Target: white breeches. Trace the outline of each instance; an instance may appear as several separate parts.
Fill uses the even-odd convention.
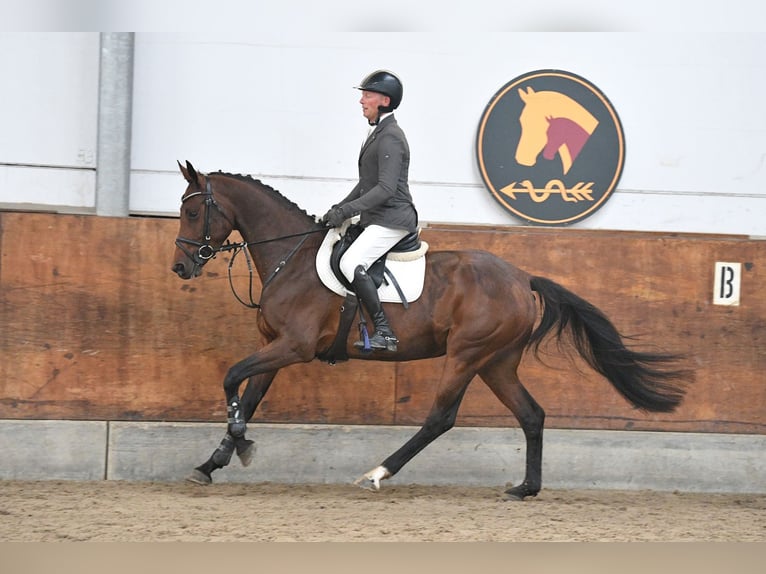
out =
[[[354,281],[354,272],[357,266],[361,265],[366,269],[408,234],[407,230],[383,227],[378,225],[369,225],[360,235],[342,257],[339,264],[341,272],[350,283]]]

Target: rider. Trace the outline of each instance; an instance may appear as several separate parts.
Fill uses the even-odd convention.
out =
[[[376,286],[366,270],[376,261],[407,235],[417,231],[418,217],[408,186],[408,171],[410,156],[408,143],[393,114],[402,99],[403,87],[399,78],[390,71],[378,70],[365,77],[358,88],[362,93],[359,103],[371,129],[359,155],[359,181],[347,196],[324,215],[321,220],[330,227],[338,227],[347,219],[359,213],[362,231],[340,260],[340,270],[349,282],[373,321],[375,330],[369,341],[371,349],[396,351],[398,340],[389,325],[381,305]],[[354,346],[363,347],[365,343],[358,341]]]

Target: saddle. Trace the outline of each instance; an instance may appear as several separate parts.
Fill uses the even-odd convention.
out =
[[[368,275],[373,279],[375,286],[380,287],[386,281],[393,285],[399,295],[404,306],[408,308],[408,302],[393,274],[385,265],[389,254],[418,252],[422,246],[418,232],[413,232],[407,235],[386,253],[373,263],[367,270]],[[340,270],[340,259],[356,239],[361,235],[363,228],[358,224],[353,224],[348,226],[347,230],[333,246],[330,257],[330,266],[335,276],[347,290],[353,291],[353,287]]]

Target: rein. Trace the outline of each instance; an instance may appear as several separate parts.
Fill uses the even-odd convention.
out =
[[[253,266],[251,257],[248,250],[248,246],[263,244],[298,237],[302,237],[301,241],[284,257],[280,261],[276,267],[262,284],[262,290],[275,279],[278,274],[306,241],[309,235],[320,232],[325,232],[327,228],[320,228],[258,241],[245,241],[234,243],[227,239],[226,243],[218,247],[214,247],[210,244],[211,238],[210,232],[211,224],[211,207],[215,207],[234,229],[234,224],[221,209],[213,197],[211,181],[207,179],[205,190],[192,193],[182,198],[182,204],[189,199],[196,196],[205,196],[204,203],[205,208],[203,233],[204,241],[198,241],[178,236],[175,243],[193,262],[195,272],[211,259],[218,253],[232,251],[232,256],[228,266],[228,274],[229,284],[233,294],[240,303],[249,308],[259,309],[263,306],[253,300]],[[244,250],[249,274],[249,285],[248,290],[249,302],[243,300],[237,293],[232,280],[232,268],[237,255]],[[197,247],[196,252],[188,249],[184,244]]]
[[[308,239],[308,235],[321,231],[327,231],[324,229],[318,229],[306,232],[298,233],[260,241],[232,243],[227,240],[227,243],[216,249],[215,252],[233,251],[228,267],[228,277],[231,290],[234,296],[240,303],[249,308],[255,308],[260,309],[262,306],[254,301],[253,294],[253,267],[251,257],[246,247],[253,245],[267,243],[295,237],[302,237],[301,241],[281,260],[272,272],[262,284],[262,290],[275,279],[277,275],[292,257]],[[244,301],[237,293],[232,280],[232,270],[235,259],[240,252],[244,252],[249,274],[249,283],[248,290],[249,302]]]

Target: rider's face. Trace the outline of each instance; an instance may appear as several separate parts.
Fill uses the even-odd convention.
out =
[[[376,122],[378,115],[378,106],[386,106],[390,104],[390,97],[379,93],[365,90],[362,90],[362,94],[359,102],[362,106],[363,116],[370,122]]]

